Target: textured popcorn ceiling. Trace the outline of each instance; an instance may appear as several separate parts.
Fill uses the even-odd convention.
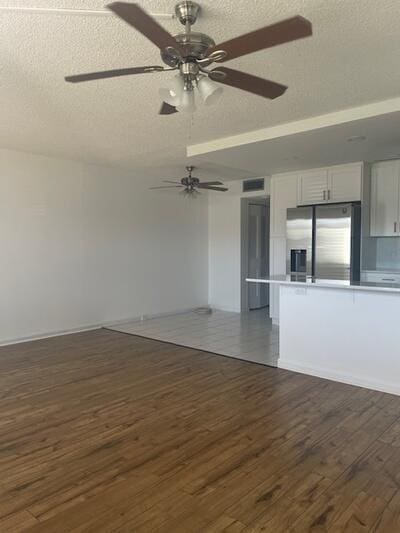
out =
[[[126,167],[137,171],[143,167],[171,168],[185,162],[185,146],[192,144],[397,96],[400,92],[400,37],[400,0],[209,0],[202,2],[203,15],[194,29],[211,35],[217,42],[298,13],[311,20],[314,28],[314,37],[234,60],[229,65],[288,85],[289,89],[283,97],[273,102],[227,87],[219,106],[199,109],[192,122],[187,115],[158,116],[159,102],[158,89],[172,74],[157,74],[106,80],[73,86],[62,81],[64,75],[96,70],[160,63],[158,51],[151,43],[117,18],[0,13],[0,147],[16,149]],[[0,0],[0,6],[102,9],[105,2],[94,0]],[[146,0],[140,3],[150,12],[173,12],[174,1]],[[162,22],[171,32],[181,31],[177,21]]]

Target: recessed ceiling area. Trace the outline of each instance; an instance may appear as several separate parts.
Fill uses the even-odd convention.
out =
[[[358,161],[370,162],[387,159],[400,158],[400,98],[389,101],[350,110],[344,113],[335,113],[240,135],[187,147],[193,163],[201,166],[205,164],[239,166],[256,175],[260,176],[289,171],[314,168]],[[379,110],[392,108],[391,112],[373,114]],[[353,120],[344,120],[344,116],[349,117],[353,116]]]
[[[313,37],[277,47],[232,61],[230,66],[288,85],[289,89],[280,99],[270,101],[227,87],[219,104],[214,107],[202,108],[192,117],[187,115],[157,116],[160,103],[158,90],[172,74],[164,73],[100,81],[74,87],[64,82],[64,76],[89,71],[160,63],[158,51],[149,41],[116,18],[20,13],[1,13],[0,90],[2,117],[0,124],[0,147],[81,160],[92,163],[120,166],[138,173],[141,168],[164,167],[173,173],[186,162],[186,146],[334,111],[399,96],[400,72],[398,68],[398,0],[364,0],[361,10],[359,0],[328,2],[324,0],[273,0],[252,3],[235,0],[216,2],[205,0],[202,4],[202,14],[194,29],[208,34],[218,42],[297,14],[313,22]],[[98,0],[58,0],[57,8],[103,9],[106,2]],[[140,4],[151,13],[172,13],[176,2],[168,0],[147,0]],[[54,8],[54,0],[0,0],[0,7],[12,6]],[[176,20],[160,20],[168,30],[177,33],[181,28]],[[239,164],[237,168],[252,171],[247,165]]]

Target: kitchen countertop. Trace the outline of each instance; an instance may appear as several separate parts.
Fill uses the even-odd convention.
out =
[[[309,287],[351,290],[355,290],[381,292],[396,292],[400,293],[400,284],[396,283],[380,283],[361,281],[337,280],[313,278],[313,277],[301,275],[279,275],[266,278],[247,278],[246,281],[252,283],[261,283],[285,285],[293,285],[303,287]]]

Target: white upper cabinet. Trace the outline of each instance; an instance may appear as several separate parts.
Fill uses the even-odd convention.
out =
[[[353,164],[343,165],[321,169],[299,172],[298,191],[299,205],[307,205],[344,202],[357,201],[361,201],[362,179],[362,174],[363,166],[361,162]]]
[[[292,208],[297,206],[297,181],[298,177],[297,174],[291,174],[289,175],[276,175],[271,178],[271,196],[270,200],[271,218],[271,225],[270,229],[271,237],[286,237],[286,227],[287,209]]]
[[[353,201],[361,201],[362,181],[362,163],[357,164],[345,165],[328,169],[328,179],[327,202],[333,203]]]
[[[328,173],[326,169],[317,169],[319,170],[304,171],[299,173],[298,184],[298,205],[308,205],[324,203],[327,199],[328,181]]]
[[[370,235],[375,237],[382,236],[400,236],[400,210],[399,205],[400,183],[400,160],[393,160],[376,163],[372,165],[371,186],[371,202]]]

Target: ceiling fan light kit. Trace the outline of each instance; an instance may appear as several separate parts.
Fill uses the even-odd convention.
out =
[[[223,91],[219,84],[225,85],[246,91],[268,99],[273,99],[282,95],[288,88],[284,85],[236,70],[224,67],[210,68],[213,63],[220,63],[268,48],[312,35],[312,24],[301,16],[295,16],[277,23],[256,30],[216,45],[214,40],[206,34],[193,32],[191,27],[196,21],[201,11],[200,7],[196,2],[185,0],[178,3],[175,7],[176,18],[184,25],[185,31],[173,36],[136,3],[114,2],[107,6],[109,10],[150,40],[160,50],[161,58],[166,66],[134,67],[65,77],[66,81],[74,83],[138,74],[172,71],[178,71],[177,76],[164,88],[159,91],[163,101],[160,114],[165,115],[173,114],[178,111],[191,112],[196,111],[196,94],[200,95],[200,100],[206,105],[212,105],[218,102]]]
[[[184,90],[184,83],[182,77],[178,73],[170,82],[168,88],[163,87],[159,89],[159,94],[162,100],[163,101],[172,106],[178,106],[181,102]]]
[[[219,101],[221,97],[223,92],[223,88],[219,86],[209,78],[203,75],[197,82],[197,88],[203,101],[206,106],[214,105]]]
[[[196,107],[195,95],[194,94],[193,89],[189,88],[185,86],[182,96],[181,100],[176,106],[176,110],[191,113],[195,112],[197,108]]]

